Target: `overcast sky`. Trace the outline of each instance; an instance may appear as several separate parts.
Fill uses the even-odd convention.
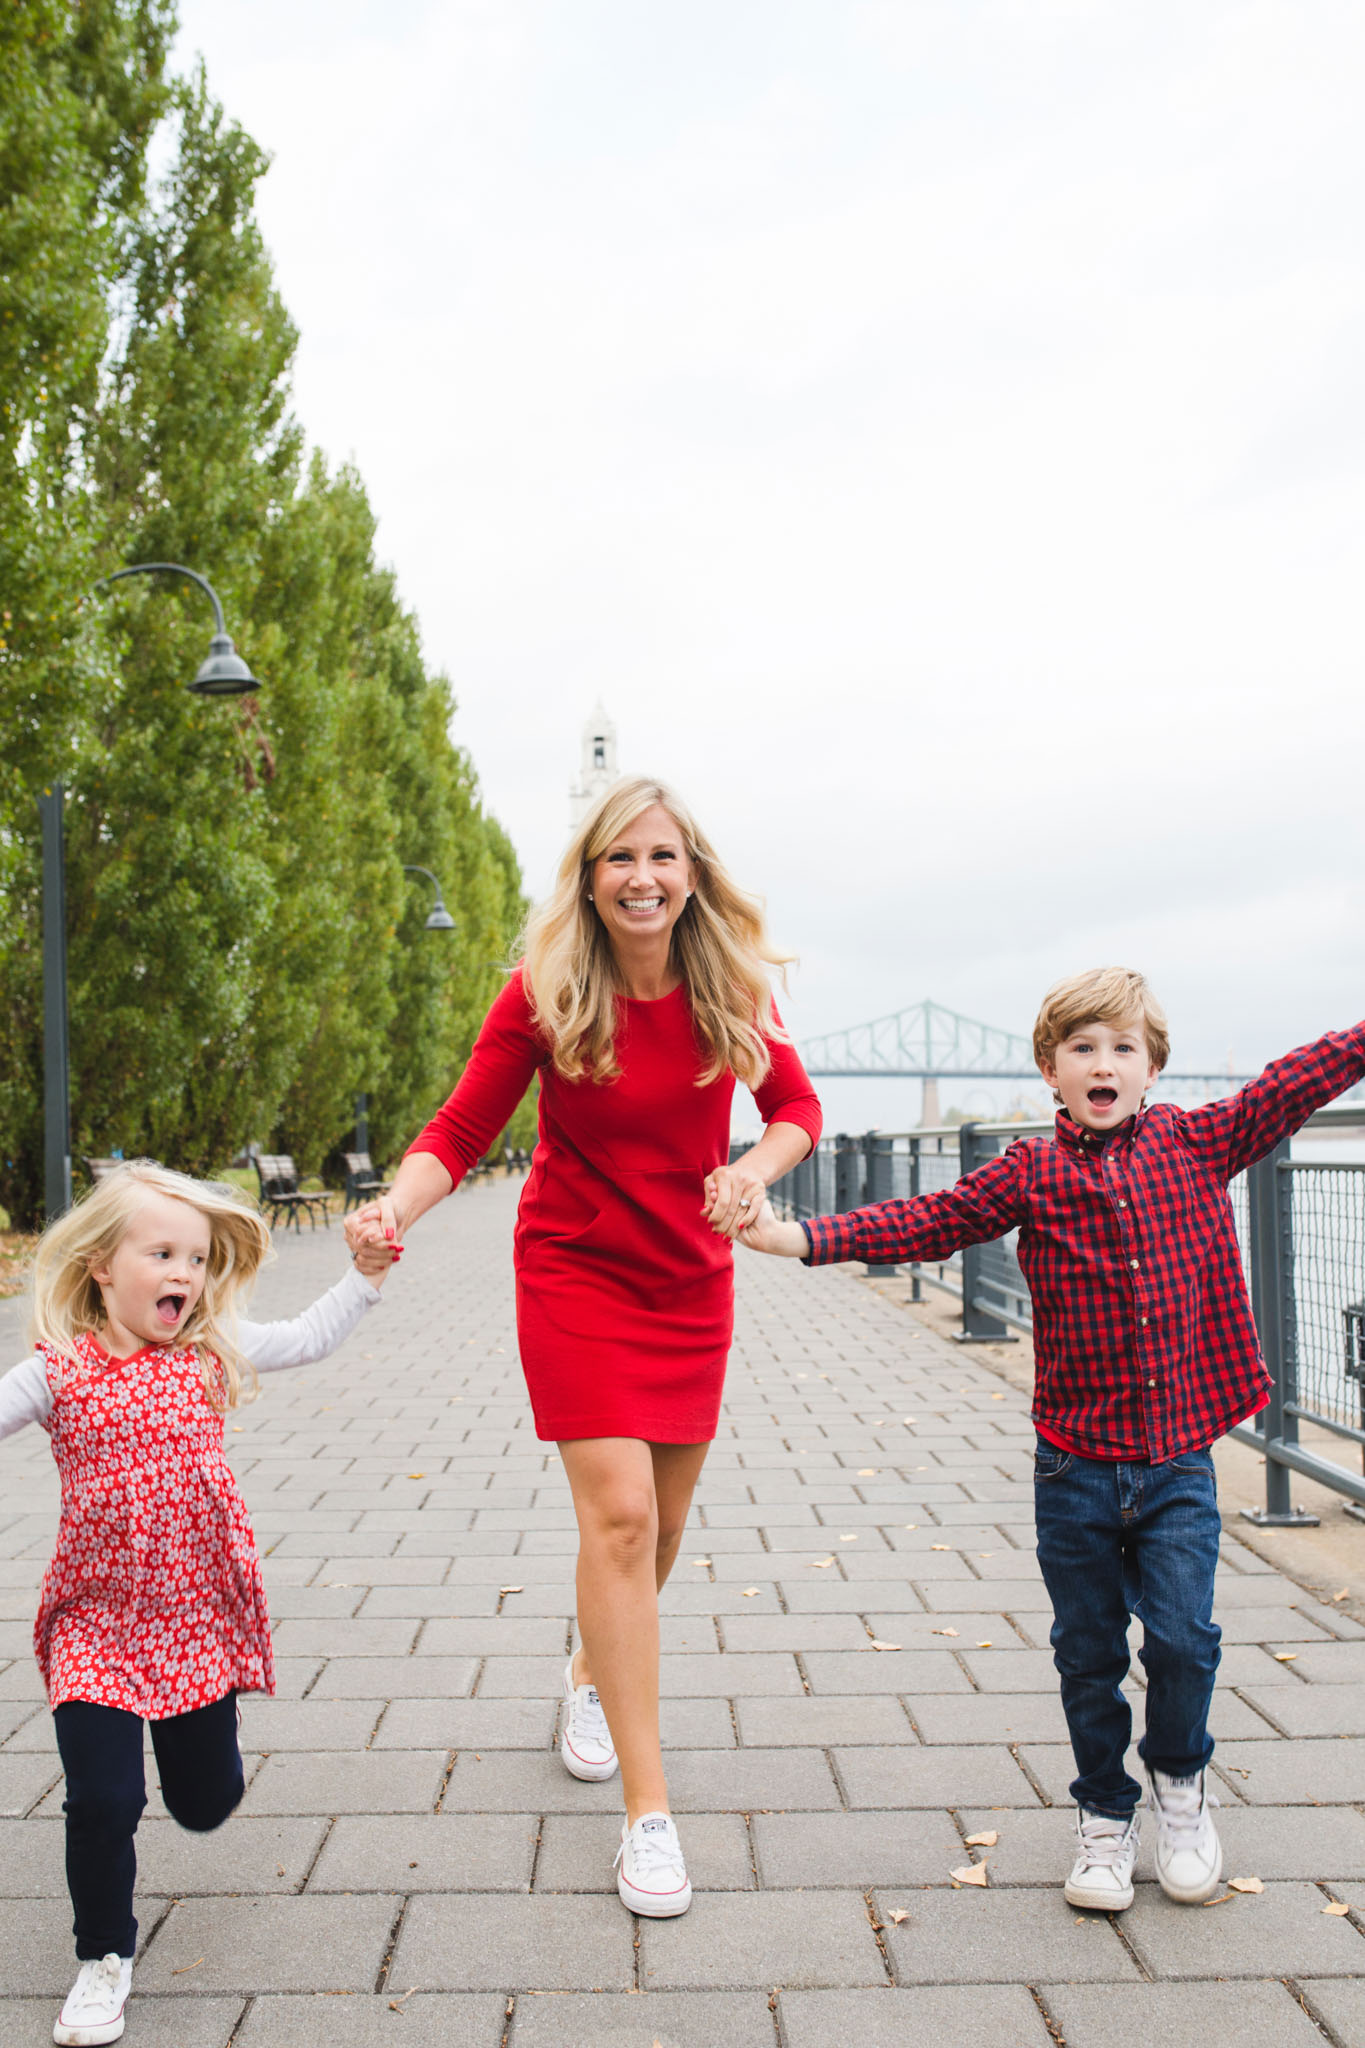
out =
[[[1056,975],[1114,958],[1144,968],[1172,1010],[1176,1063],[1250,1063],[1365,1011],[1365,722],[1362,651],[1365,8],[1343,0],[325,0],[182,0],[181,66],[202,51],[215,93],[275,157],[259,203],[282,294],[301,330],[295,406],[313,442],[360,467],[379,518],[379,545],[460,703],[455,727],[539,894],[563,843],[582,726],[600,695],[619,726],[622,766],[675,780],[741,880],[767,894],[775,935],[802,955],[789,1012],[799,1033],[847,1025],[923,998],[1022,1031]]]

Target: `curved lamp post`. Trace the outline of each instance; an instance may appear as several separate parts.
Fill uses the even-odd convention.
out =
[[[403,872],[421,874],[430,881],[435,893],[435,903],[425,921],[424,930],[455,930],[455,921],[445,905],[440,884],[432,872],[425,867],[412,864],[403,864]],[[362,1092],[357,1095],[355,1105],[356,1151],[368,1155],[369,1147],[368,1124],[368,1093]]]
[[[39,797],[42,834],[43,991],[44,1005],[44,1126],[45,1206],[49,1221],[66,1212],[71,1203],[68,1022],[64,850],[64,784],[54,780]],[[196,583],[208,596],[213,607],[216,629],[207,655],[187,689],[202,695],[235,695],[257,690],[260,685],[227,636],[221,602],[209,582],[192,569],[172,563],[152,563],[127,566],[95,584],[96,590],[133,575],[176,574]]]

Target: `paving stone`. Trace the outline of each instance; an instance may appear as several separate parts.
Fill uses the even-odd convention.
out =
[[[611,1993],[555,1995],[523,1994],[517,2001],[512,2039],[516,2048],[773,2048],[773,2023],[766,1996],[761,1993],[654,1992],[643,1995]]]
[[[1299,1980],[1301,1989],[1315,2012],[1319,2013],[1333,2031],[1333,2038],[1340,2043],[1340,2048],[1365,2048],[1365,1981],[1337,1981],[1304,1977]]]
[[[474,1750],[466,1748],[458,1753],[442,1798],[442,1812],[527,1813],[620,1811],[621,1801],[619,1777],[596,1783],[574,1779],[565,1769],[557,1752]]]
[[[1322,2035],[1282,1983],[1217,1983],[1084,1986],[1060,1984],[1040,1986],[1044,2001],[1062,2031],[1068,2048],[1132,2048],[1132,2043],[1161,2041],[1168,2048],[1265,2048],[1322,2048]]]
[[[309,1695],[321,1698],[432,1697],[453,1699],[468,1694],[479,1671],[478,1661],[472,1657],[444,1658],[411,1656],[397,1659],[341,1656],[329,1660]]]
[[[558,1704],[556,1699],[395,1699],[387,1705],[373,1741],[373,1749],[514,1749],[549,1750],[554,1736]]]
[[[838,1748],[831,1753],[851,1807],[877,1809],[893,1805],[908,1808],[945,1808],[968,1804],[1035,1807],[1038,1802],[1030,1783],[1005,1748],[940,1746],[931,1748]]]
[[[1358,1684],[1365,1679],[1365,1642],[1307,1644],[1299,1650],[1294,1667],[1294,1674],[1298,1679],[1313,1682],[1341,1684]],[[1285,1644],[1284,1648],[1297,1648],[1295,1644]],[[1252,1683],[1256,1680],[1238,1681]]]
[[[813,1690],[816,1694],[967,1693],[972,1689],[961,1665],[950,1651],[909,1651],[877,1652],[870,1649],[847,1653],[812,1653],[802,1659]]]
[[[1245,1699],[1290,1737],[1310,1737],[1365,1736],[1365,1690],[1356,1684],[1334,1683],[1246,1690]]]
[[[634,1979],[634,1920],[615,1897],[604,1899],[571,1893],[492,1897],[473,1895],[414,1897],[408,1908],[390,1970],[390,1982],[422,1988],[515,1991],[631,1989]]]
[[[831,2048],[834,2043],[858,2043],[860,2048],[1051,2048],[1052,2038],[1027,1989],[985,1985],[966,1988],[945,1986],[835,1992],[782,1991],[778,2002],[786,2048]]]
[[[640,1921],[640,1983],[645,1990],[770,1988],[776,1984],[796,1988],[885,1984],[885,1970],[863,1898],[855,1890],[812,1893],[696,1895],[688,1913],[677,1920]]]
[[[499,1659],[511,1657],[553,1655],[561,1664],[565,1655],[565,1625],[557,1615],[543,1616],[528,1615],[515,1617],[429,1618],[422,1627],[417,1655],[461,1655]]]
[[[536,1815],[444,1812],[415,1815],[340,1816],[332,1828],[306,1887],[309,1893],[383,1891],[398,1892],[527,1890],[530,1884],[539,1824]]]
[[[884,1926],[883,1934],[897,1983],[1028,1983],[1040,1975],[1040,1959],[1046,1957],[1049,1975],[1070,1980],[1115,1983],[1138,1978],[1137,1970],[1106,1915],[1079,1915],[1066,1905],[1060,1893],[968,1888],[943,1891],[875,1891],[874,1902]],[[906,1916],[899,1924],[890,1917],[897,1910]],[[1125,1934],[1131,1915],[1124,1915]]]
[[[397,1895],[371,1894],[361,1897],[312,1896],[191,1899],[174,1905],[138,1965],[138,1984],[144,1991],[182,1990],[181,1974],[194,1969],[196,1992],[371,1991],[402,1901]]]
[[[772,1748],[744,1748],[730,1753],[676,1752],[665,1759],[671,1807],[677,1813],[779,1809],[785,1810],[838,1808],[842,1802],[824,1753],[818,1749]]]
[[[867,1630],[854,1614],[809,1615],[739,1616],[727,1618],[724,1627],[726,1652],[768,1651],[819,1652],[842,1651],[862,1652],[867,1642]]]
[[[500,2048],[506,2025],[506,2001],[500,1994],[433,1994],[420,1992],[406,1999],[400,1987],[380,1993],[341,1999],[327,1995],[262,1997],[255,2000],[232,2048]]]
[[[916,1743],[916,1733],[898,1700],[875,1695],[836,1696],[814,1695],[796,1699],[746,1699],[738,1702],[735,1709],[742,1745],[750,1746]]]
[[[1065,1716],[1057,1692],[1040,1694],[1001,1692],[963,1697],[939,1695],[910,1696],[905,1703],[922,1741],[927,1745],[950,1743],[1013,1743],[1068,1740]]]
[[[1154,1978],[1246,1977],[1365,1974],[1365,1941],[1349,1919],[1325,1915],[1326,1897],[1315,1885],[1288,1881],[1269,1884],[1261,1895],[1237,1895],[1218,1909],[1217,1968],[1213,1973],[1207,1935],[1200,1925],[1202,1916],[1169,1900],[1156,1888],[1138,1897],[1123,1917],[1124,1935]]]
[[[244,1818],[239,1811],[226,1826],[207,1835],[187,1831],[168,1818],[144,1818],[136,1837],[139,1892],[175,1897],[252,1893],[294,1893],[301,1887],[328,1827],[325,1817],[313,1814],[298,1818]],[[61,1871],[61,1851],[57,1848],[57,1870]]]
[[[945,1883],[948,1871],[966,1859],[961,1837],[946,1813],[930,1810],[908,1813],[902,1808],[891,1811],[808,1813],[753,1813],[750,1823],[761,1885],[766,1889],[833,1886],[860,1889],[877,1885]]]
[[[387,1659],[405,1655],[412,1649],[419,1625],[410,1619],[363,1619],[310,1617],[279,1621],[273,1638],[280,1654],[315,1655],[328,1658],[381,1657]]]
[[[1344,1737],[1320,1740],[1310,1739],[1287,1743],[1220,1743],[1213,1760],[1218,1774],[1228,1780],[1243,1800],[1255,1805],[1319,1803],[1334,1804],[1365,1799],[1365,1740]]]
[[[269,1757],[252,1781],[239,1810],[243,1815],[256,1814],[430,1812],[438,1797],[448,1762],[445,1751],[375,1751],[302,1753],[281,1751]]]
[[[615,1858],[620,1844],[621,1814],[617,1810],[599,1815],[547,1815],[544,1821],[535,1873],[535,1892],[556,1891],[596,1892],[616,1898]],[[749,1836],[742,1813],[696,1813],[685,1816],[674,1798],[689,1874],[696,1891],[753,1889],[755,1882]]]
[[[243,1746],[266,1753],[283,1750],[315,1751],[319,1749],[352,1751],[365,1749],[388,1703],[384,1699],[340,1700],[310,1698],[300,1701],[273,1699],[258,1695],[245,1695],[241,1701]],[[423,1745],[412,1743],[405,1746],[415,1748]]]
[[[137,1980],[127,2010],[127,2038],[139,2048],[227,2048],[227,2043],[246,2038],[233,2032],[246,2006],[242,1997],[205,1997],[177,1996],[157,1998],[143,1997]],[[29,2000],[0,1996],[0,2038],[7,2048],[48,2048],[59,2004],[54,1998]],[[67,1974],[74,1979],[74,1965]]]
[[[59,1770],[56,1760],[44,1754],[30,1755],[8,1751],[0,1754],[0,1817],[20,1816],[36,1805],[53,1782]]]
[[[936,1557],[933,1561],[934,1572],[916,1573],[914,1584],[926,1607],[939,1612],[970,1611],[981,1613],[1033,1614],[1046,1615],[1050,1627],[1051,1601],[1044,1586],[1026,1581],[1011,1581],[1006,1588],[998,1583],[988,1585],[981,1581],[945,1579],[938,1576],[937,1569],[942,1560]]]

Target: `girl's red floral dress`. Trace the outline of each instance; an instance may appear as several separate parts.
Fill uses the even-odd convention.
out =
[[[39,1345],[53,1399],[45,1420],[61,1479],[62,1508],[55,1553],[46,1573],[34,1633],[36,1657],[53,1707],[80,1699],[160,1720],[208,1705],[231,1691],[275,1691],[269,1619],[258,1554],[244,1502],[224,1456],[224,1417],[212,1406],[197,1357],[190,1351],[151,1346],[124,1360],[111,1359],[89,1334],[78,1340],[76,1360]]]

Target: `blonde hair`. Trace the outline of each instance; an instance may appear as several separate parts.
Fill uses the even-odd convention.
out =
[[[1034,1025],[1033,1046],[1036,1062],[1054,1064],[1056,1050],[1079,1029],[1092,1022],[1117,1026],[1140,1023],[1152,1064],[1162,1070],[1170,1053],[1169,1027],[1165,1013],[1142,974],[1116,965],[1087,971],[1058,981],[1046,994]]]
[[[204,1290],[174,1344],[196,1353],[212,1405],[222,1411],[254,1398],[258,1390],[254,1367],[242,1356],[236,1341],[235,1298],[251,1285],[270,1249],[269,1231],[245,1194],[230,1184],[195,1180],[144,1158],[119,1163],[42,1235],[36,1255],[32,1336],[62,1358],[73,1358],[78,1337],[98,1332],[106,1323],[103,1297],[92,1270],[111,1259],[147,1194],[158,1194],[186,1204],[208,1220],[210,1241]]]
[[[639,777],[622,779],[605,792],[580,825],[562,859],[553,893],[529,916],[522,938],[526,985],[535,1019],[550,1041],[552,1065],[563,1078],[609,1082],[621,1072],[615,1051],[618,998],[626,993],[608,935],[590,900],[592,866],[645,810],[660,804],[676,823],[695,871],[695,889],[672,932],[671,958],[688,991],[695,1030],[709,1058],[696,1079],[699,1086],[715,1080],[727,1069],[750,1089],[760,1085],[771,1064],[765,1036],[786,1040],[774,1017],[768,967],[784,968],[795,956],[776,951],[768,938],[761,901],[738,889],[681,799],[659,781]]]

